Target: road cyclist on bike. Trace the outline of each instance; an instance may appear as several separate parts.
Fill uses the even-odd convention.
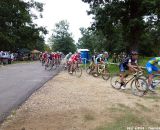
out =
[[[69,62],[70,66],[69,73],[72,74],[73,72],[72,73],[73,68],[77,67],[79,65],[77,64],[81,62],[81,59],[80,52],[78,52],[74,54],[70,57]]]
[[[90,66],[91,71],[95,71],[94,70],[96,66],[96,65],[97,51],[96,53],[95,51],[91,58],[91,61],[89,66]]]
[[[103,51],[98,55],[97,56],[95,60],[96,68],[97,73],[98,71],[98,64],[104,64],[108,62],[108,58],[109,58],[108,52],[103,52]]]
[[[138,52],[137,51],[133,51],[132,50],[131,55],[132,56],[128,57],[121,62],[119,66],[120,72],[121,87],[121,89],[125,89],[124,84],[125,86],[124,78],[128,76],[129,75],[124,73],[127,71],[128,71],[132,73],[133,72],[134,73],[138,71],[139,70],[141,70],[139,66],[138,65],[138,61],[137,63],[138,57]]]
[[[70,52],[65,56],[64,61],[65,68],[67,68],[68,64],[69,64],[69,60],[72,54],[72,52]]]
[[[160,68],[157,66],[160,65],[160,57],[156,57],[151,59],[146,63],[146,68],[149,75],[148,78],[148,82],[149,90],[152,90],[150,91],[155,92],[155,88],[153,84],[152,83],[154,74],[153,76],[153,72],[155,72],[159,74],[160,74]]]

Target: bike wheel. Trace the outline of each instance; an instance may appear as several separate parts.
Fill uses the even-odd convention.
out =
[[[110,78],[110,74],[108,69],[104,69],[101,74],[102,74],[102,78],[105,80],[108,80]]]
[[[43,60],[41,62],[43,67],[45,65],[45,61]]]
[[[91,67],[90,66],[86,69],[86,73],[89,74],[91,73]]]
[[[51,63],[47,63],[46,65],[45,63],[45,70],[46,70],[50,71],[52,68],[52,64]]]
[[[68,69],[67,67],[68,70],[68,74],[73,75],[73,70],[72,68],[72,73],[70,73],[71,65],[68,65]]]
[[[139,77],[135,79],[131,82],[131,90],[133,95],[140,96],[144,96],[145,94],[148,90],[148,85],[145,79],[140,77]]]
[[[86,70],[87,75],[88,74],[91,74],[94,69],[93,68],[89,66]]]
[[[110,82],[111,86],[115,89],[121,89],[121,81],[119,75],[113,75],[111,78]]]
[[[51,70],[52,68],[52,70],[56,70],[57,66],[53,65],[52,66]]]
[[[77,77],[81,77],[82,73],[82,68],[79,67],[75,69],[75,74]]]
[[[57,67],[54,63],[52,66],[52,70],[55,70]]]

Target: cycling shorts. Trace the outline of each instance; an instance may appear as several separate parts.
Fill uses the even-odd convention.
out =
[[[128,70],[128,67],[122,63],[119,65],[120,72],[125,72],[125,70]]]

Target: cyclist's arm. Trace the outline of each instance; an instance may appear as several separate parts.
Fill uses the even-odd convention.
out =
[[[136,60],[135,65],[133,65],[131,64],[131,60],[129,60],[128,65],[128,67],[134,70],[134,71],[138,71],[138,65]]]

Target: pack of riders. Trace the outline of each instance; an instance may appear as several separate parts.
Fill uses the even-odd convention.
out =
[[[119,66],[121,83],[121,89],[125,89],[124,80],[124,79],[126,75],[126,71],[130,73],[134,73],[142,69],[139,67],[138,62],[139,53],[136,51],[131,51],[130,55],[128,56],[124,53],[122,53],[123,58],[121,58]],[[155,57],[151,59],[146,63],[146,69],[148,73],[148,82],[149,88],[151,91],[155,91],[155,89],[153,85],[152,86],[153,77],[153,73],[159,73],[160,75],[160,68],[157,66],[160,65],[160,57]],[[82,61],[81,57],[80,52],[75,52],[77,53],[72,54],[72,52],[69,52],[65,57],[63,60],[66,68],[69,64],[70,65],[70,69],[69,73],[73,73],[72,72],[71,70],[80,63],[82,62]],[[91,57],[91,62],[89,63],[93,66],[94,66],[95,71],[97,71],[98,64],[105,64],[108,62],[109,56],[108,52],[106,51],[102,51],[99,53],[95,52]],[[40,59],[45,61],[48,62],[48,60],[53,60],[57,63],[61,63],[60,62],[62,58],[62,53],[58,52],[51,52],[53,53],[43,52],[45,53],[41,53]],[[116,53],[113,54],[114,62],[116,62]]]
[[[45,52],[40,54],[40,59],[41,61],[45,61],[47,63],[50,61],[48,60],[53,60],[55,63],[60,64],[60,62],[62,58],[62,53],[60,52],[56,52],[48,53],[46,50]]]

